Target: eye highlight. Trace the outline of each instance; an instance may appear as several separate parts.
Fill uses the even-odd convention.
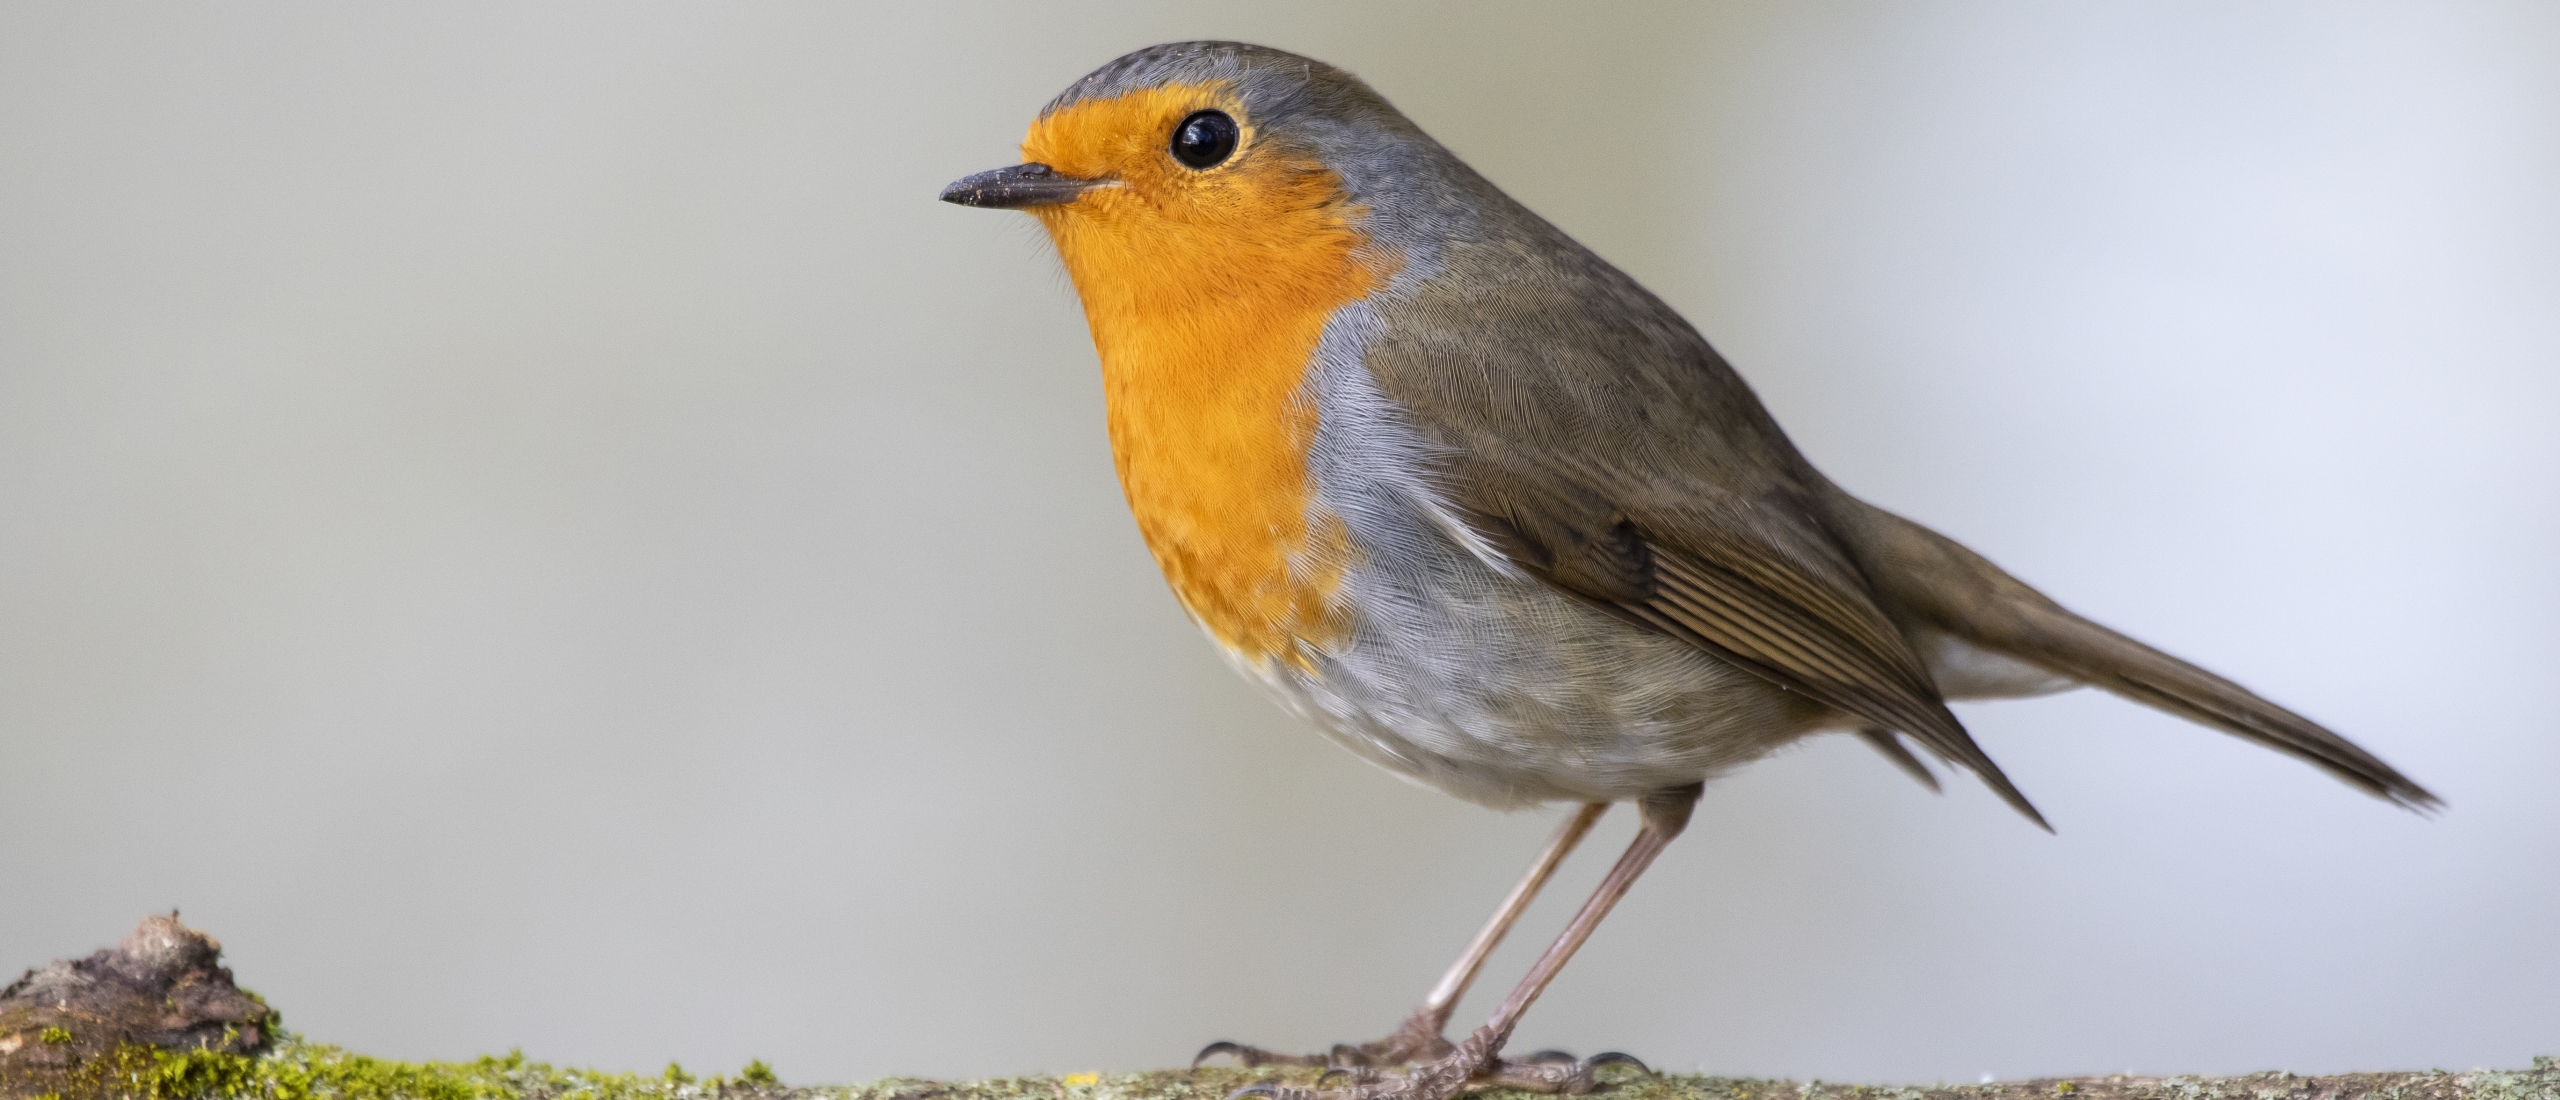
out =
[[[1240,131],[1233,119],[1222,111],[1202,110],[1188,115],[1175,128],[1170,145],[1170,153],[1177,161],[1195,170],[1206,170],[1226,161],[1237,145]]]

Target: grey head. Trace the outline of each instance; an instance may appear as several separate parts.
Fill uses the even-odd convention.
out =
[[[1270,47],[1230,41],[1191,41],[1154,45],[1121,56],[1072,83],[1041,110],[1040,118],[1090,100],[1106,100],[1153,88],[1180,85],[1220,85],[1232,91],[1259,143],[1312,158],[1330,168],[1342,181],[1346,198],[1364,212],[1362,231],[1413,261],[1428,261],[1448,239],[1476,235],[1487,220],[1511,221],[1528,215],[1352,73],[1317,60]],[[972,175],[949,186],[940,197],[967,206],[1020,207],[1070,202],[1091,183],[1064,177],[1048,165],[1028,164]]]
[[[1410,124],[1354,74],[1320,61],[1273,48],[1232,41],[1188,41],[1145,47],[1112,60],[1071,84],[1041,110],[1043,116],[1085,100],[1115,98],[1139,90],[1177,84],[1225,84],[1235,89],[1260,125],[1279,125],[1310,115],[1396,124],[1410,131]]]

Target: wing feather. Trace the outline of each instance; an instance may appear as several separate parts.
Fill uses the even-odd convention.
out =
[[[1749,525],[1634,517],[1606,508],[1607,497],[1597,493],[1519,493],[1489,501],[1492,482],[1477,482],[1470,512],[1488,538],[1526,572],[1638,625],[1695,645],[1775,684],[1850,716],[1861,726],[1900,732],[1947,761],[1971,770],[2018,812],[2049,830],[2041,815],[1948,711],[1916,654],[1848,568],[1839,579],[1821,576],[1771,547],[1754,545],[1729,532]],[[1826,549],[1799,532],[1799,554]]]
[[[1652,554],[1654,589],[1639,618],[1672,626],[1675,633],[1777,683],[1869,723],[1908,735],[1941,757],[1973,771],[2018,812],[2049,830],[2050,826],[1947,709],[1900,633],[1876,628],[1882,614],[1860,593],[1856,602],[1768,554],[1751,561],[1749,578],[1741,571],[1654,544]]]

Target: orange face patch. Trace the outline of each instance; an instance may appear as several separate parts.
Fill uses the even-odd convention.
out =
[[[1213,636],[1248,659],[1304,661],[1297,642],[1324,643],[1343,629],[1328,606],[1349,546],[1338,521],[1309,522],[1306,456],[1317,414],[1298,394],[1322,330],[1334,310],[1367,294],[1385,276],[1352,222],[1339,177],[1311,158],[1264,144],[1230,92],[1220,85],[1165,86],[1063,107],[1033,124],[1023,154],[1070,177],[1117,180],[1064,205],[1033,208],[1058,248],[1081,297],[1101,360],[1116,467],[1141,531],[1177,596]],[[1168,154],[1169,137],[1182,118],[1203,108],[1227,111],[1242,129],[1236,150],[1224,163],[1205,171],[1186,168]]]

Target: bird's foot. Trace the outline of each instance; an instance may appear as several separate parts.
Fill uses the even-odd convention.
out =
[[[1500,1041],[1481,1032],[1449,1048],[1447,1053],[1401,1073],[1389,1073],[1372,1066],[1334,1066],[1318,1077],[1312,1089],[1267,1082],[1238,1089],[1227,1100],[1251,1097],[1261,1100],[1446,1100],[1460,1093],[1481,1088],[1504,1087],[1555,1095],[1580,1096],[1599,1088],[1598,1070],[1608,1065],[1629,1065],[1649,1074],[1641,1060],[1615,1051],[1580,1060],[1561,1051],[1544,1051],[1517,1059],[1498,1057]],[[1344,1078],[1344,1087],[1325,1088],[1334,1078]]]
[[[1196,1054],[1191,1064],[1195,1068],[1208,1059],[1221,1055],[1232,1056],[1248,1069],[1266,1066],[1305,1066],[1349,1069],[1404,1065],[1445,1057],[1455,1048],[1441,1035],[1446,1016],[1423,1010],[1418,1011],[1390,1035],[1359,1044],[1339,1043],[1323,1054],[1286,1054],[1224,1040],[1209,1044]]]

